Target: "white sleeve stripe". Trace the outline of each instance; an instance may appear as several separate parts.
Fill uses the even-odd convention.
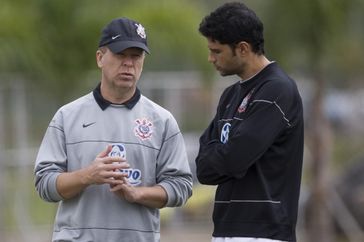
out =
[[[215,203],[272,203],[277,204],[281,203],[281,201],[271,200],[231,200],[227,201],[215,201]]]
[[[252,103],[258,102],[262,102],[266,103],[273,104],[278,108],[282,115],[284,120],[286,121],[288,126],[291,126],[290,121],[287,119],[285,114],[279,105],[275,102],[270,101],[266,100],[253,100]]]

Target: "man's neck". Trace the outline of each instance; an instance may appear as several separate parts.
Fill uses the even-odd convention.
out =
[[[247,80],[251,78],[261,71],[263,69],[269,64],[272,63],[263,55],[253,55],[251,59],[252,60],[247,63],[246,71],[238,76],[243,80]]]
[[[103,98],[108,101],[115,104],[122,104],[131,99],[133,96],[135,92],[135,88],[126,89],[118,88],[114,88],[112,89],[107,87],[102,84],[101,83],[100,91]]]

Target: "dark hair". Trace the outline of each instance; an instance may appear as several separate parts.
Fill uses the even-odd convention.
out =
[[[236,44],[242,41],[249,43],[252,47],[253,52],[257,54],[264,54],[263,24],[254,12],[244,4],[239,2],[231,2],[223,5],[218,8],[205,17],[200,24],[199,28],[199,32],[204,36],[222,44],[227,44],[234,48]]]

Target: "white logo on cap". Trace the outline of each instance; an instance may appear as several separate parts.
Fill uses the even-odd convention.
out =
[[[120,34],[118,35],[110,37],[113,39],[111,40],[113,40],[121,36]]]
[[[146,35],[144,27],[140,24],[135,24],[135,26],[137,26],[136,32],[141,38],[145,39],[146,37]]]

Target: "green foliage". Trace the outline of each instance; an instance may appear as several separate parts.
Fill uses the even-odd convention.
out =
[[[33,51],[30,47],[34,45],[34,30],[33,26],[35,25],[34,21],[36,13],[32,7],[27,5],[25,1],[3,1],[0,10],[0,20],[2,24],[0,28],[0,72],[14,72],[23,71],[25,72],[30,71],[31,67],[28,63],[32,63],[35,58],[33,58]]]
[[[363,40],[363,28],[358,26],[363,22],[363,16],[360,9],[363,9],[363,0],[348,1],[346,0],[307,0],[303,1],[278,0],[270,2],[264,6],[263,18],[265,25],[268,54],[281,62],[290,70],[295,70],[304,75],[310,76],[313,70],[320,68],[324,71],[324,75],[332,81],[331,84],[339,85],[343,78],[345,78],[363,75],[363,69],[359,67],[364,65],[362,56],[363,52],[358,47]]]
[[[199,35],[197,28],[202,18],[212,10],[225,1],[187,0],[166,0],[152,1],[148,0],[130,1],[106,0],[102,2],[98,0],[35,0],[31,1],[19,0],[2,0],[0,10],[0,52],[0,72],[20,74],[30,80],[30,85],[38,85],[40,89],[53,93],[54,98],[62,102],[74,93],[78,93],[86,85],[85,81],[92,79],[94,84],[99,78],[95,61],[95,52],[102,27],[113,18],[125,16],[139,20],[146,28],[152,53],[146,60],[145,70],[185,70],[196,69],[201,71],[204,80],[211,80],[211,75],[214,71],[207,61],[207,50],[204,38]],[[363,17],[362,12],[364,0],[301,0],[297,1],[285,0],[262,1],[245,1],[249,7],[257,11],[265,25],[267,55],[272,59],[277,60],[289,70],[297,70],[307,74],[319,63],[324,69],[335,81],[344,78],[358,79],[363,73],[363,52],[361,46],[364,38],[362,27]]]
[[[133,18],[141,22],[147,29],[148,39],[152,53],[146,60],[145,70],[185,70],[198,68],[204,73],[211,71],[206,60],[207,56],[207,49],[203,40],[198,34],[197,27],[202,16],[197,3],[193,1],[163,0],[155,2],[146,0],[134,1],[122,1],[109,0],[105,1],[87,0],[74,1],[70,0],[35,0],[30,3],[26,1],[3,0],[0,20],[9,24],[0,26],[0,72],[20,73],[45,90],[54,93],[54,97],[61,102],[72,94],[72,90],[79,91],[85,84],[85,80],[89,77],[90,71],[96,69],[95,55],[102,27],[114,18],[122,16]],[[97,82],[99,77],[98,73],[91,76]]]
[[[211,66],[207,61],[208,50],[204,38],[198,33],[198,26],[203,16],[201,11],[202,7],[198,5],[195,1],[165,0],[158,1],[158,4],[152,1],[145,0],[143,4],[139,1],[136,3],[128,5],[128,7],[122,9],[121,14],[138,20],[144,24],[147,30],[149,43],[151,51],[151,55],[146,59],[146,70],[196,70],[202,71],[202,81],[211,81],[211,75],[214,71]],[[206,86],[210,84],[205,82]]]

